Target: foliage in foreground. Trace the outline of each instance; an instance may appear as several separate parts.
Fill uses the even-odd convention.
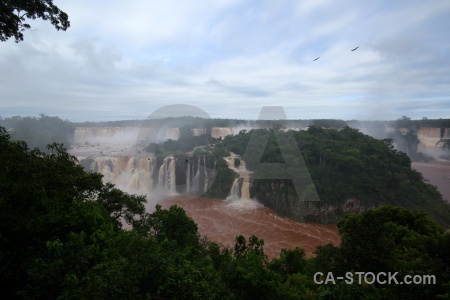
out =
[[[59,9],[56,5],[53,4],[53,0],[39,0],[29,1],[7,0],[2,0],[0,3],[0,41],[4,42],[10,38],[14,37],[16,43],[23,41],[23,31],[30,29],[32,27],[27,23],[27,19],[34,19],[39,18],[50,22],[56,29],[65,31],[70,25],[67,14]]]
[[[25,143],[13,141],[4,129],[0,127],[0,210],[2,214],[0,225],[0,282],[3,288],[2,297],[6,299],[396,299],[429,299],[439,295],[447,299],[450,277],[449,234],[422,213],[391,206],[386,206],[357,215],[348,215],[337,225],[342,236],[342,244],[338,247],[330,245],[318,247],[315,258],[306,258],[303,249],[283,250],[279,257],[270,261],[264,254],[264,242],[253,235],[248,239],[238,235],[234,249],[224,247],[200,237],[197,226],[181,208],[174,206],[167,210],[157,206],[154,213],[144,214],[144,198],[125,194],[112,186],[102,184],[100,174],[84,172],[75,159],[58,144],[49,147],[51,154],[29,149]],[[356,271],[375,272],[396,272],[415,275],[430,274],[436,276],[436,285],[410,285],[346,284],[339,280],[334,284],[318,284],[313,281],[315,272],[333,272],[334,276]],[[133,227],[130,231],[122,230],[122,221]]]

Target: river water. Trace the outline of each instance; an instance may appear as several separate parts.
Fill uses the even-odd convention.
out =
[[[421,163],[412,163],[412,167],[418,171],[422,173],[423,177],[427,180],[433,185],[435,185],[443,196],[444,199],[448,202],[450,202],[450,161],[431,161],[433,162]]]
[[[252,234],[265,241],[264,248],[266,255],[270,258],[278,257],[282,248],[292,249],[298,246],[305,250],[308,256],[312,256],[317,246],[330,243],[337,246],[341,242],[336,225],[297,222],[280,216],[270,209],[253,200],[247,199],[222,200],[206,198],[190,198],[182,196],[177,196],[158,201],[163,207],[168,208],[172,205],[177,205],[183,208],[186,212],[198,225],[200,234],[211,240],[230,247],[234,246],[236,236],[241,234],[248,239]],[[412,167],[422,173],[425,179],[436,186],[446,200],[450,202],[450,162],[436,161],[428,163],[413,163]]]
[[[233,248],[236,236],[241,234],[248,239],[252,234],[264,240],[264,252],[270,258],[278,257],[282,248],[292,249],[298,246],[305,250],[307,256],[312,256],[317,246],[331,243],[337,246],[341,242],[336,225],[330,225],[311,223],[302,223],[278,216],[275,212],[253,200],[221,200],[206,198],[197,198],[191,199],[181,196],[159,201],[163,208],[168,208],[172,205],[177,205],[183,208],[189,216],[197,223],[200,234],[211,240]]]

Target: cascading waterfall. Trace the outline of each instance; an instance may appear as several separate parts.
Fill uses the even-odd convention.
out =
[[[153,188],[154,182],[155,181],[153,181],[156,169],[156,162],[155,157],[151,157],[147,159],[150,161],[150,172],[149,185],[152,191]]]
[[[240,170],[247,171],[246,168],[246,164],[244,160],[240,159],[240,163],[239,168]]]
[[[204,171],[204,190],[203,188],[204,193],[206,193],[208,188],[208,177],[206,165],[206,161],[205,157],[203,157]]]
[[[165,130],[165,134],[164,138],[165,140],[169,139],[177,141],[180,137],[180,132],[179,128],[168,128]]]
[[[227,198],[227,200],[236,200],[241,198],[240,191],[240,187],[239,178],[236,178],[233,182],[232,188],[231,189],[230,194]]]
[[[225,127],[213,127],[211,130],[211,136],[215,138],[224,138],[224,137],[229,135],[233,135],[233,128]]]
[[[159,170],[158,179],[158,190],[159,192],[168,193],[176,193],[176,186],[175,165],[175,161],[174,157],[170,156],[165,158],[164,159],[163,163],[161,166]]]
[[[141,157],[119,156],[112,157],[103,157],[97,158],[90,164],[90,169],[103,175],[103,182],[108,182],[113,183],[116,187],[129,193],[146,195],[152,192],[153,188],[153,177],[155,166],[155,161],[153,157]]]
[[[250,199],[250,194],[249,190],[250,188],[249,175],[245,175],[241,177],[243,178],[243,180],[241,190],[241,198],[244,199]]]
[[[156,157],[152,156],[147,157],[125,156],[103,156],[96,158],[90,164],[90,169],[103,175],[103,182],[109,182],[115,184],[117,188],[133,194],[149,195],[155,192],[166,194],[176,194],[176,192],[185,192],[189,194],[202,194],[207,193],[211,183],[215,177],[216,173],[216,163],[214,163],[214,170],[207,169],[207,157],[203,156],[191,157],[186,161],[184,175],[186,179],[186,187],[182,190],[178,190],[176,175],[176,160],[172,155],[164,158],[162,165],[158,165]]]
[[[191,191],[195,192],[199,191],[200,175],[200,157],[198,157],[197,164],[196,173],[194,177],[193,184],[193,190]]]
[[[450,138],[450,128],[436,128],[420,127],[417,132],[418,138],[420,142],[420,146],[426,148],[431,149],[435,149],[440,141],[443,139],[447,139]]]
[[[207,133],[207,129],[205,128],[193,128],[191,129],[193,136],[199,136],[203,135]]]
[[[191,162],[188,158],[187,162],[186,177],[186,193],[190,193],[191,191],[191,185],[190,187],[191,181],[190,183],[191,179],[191,173],[190,166]]]
[[[246,165],[244,160],[242,160],[240,156],[233,154],[229,157],[225,157],[228,167],[238,174],[240,176],[234,180],[230,193],[227,199],[242,199],[246,200],[250,199],[250,191],[249,193],[250,185],[250,176],[251,172],[246,169]],[[235,159],[239,159],[239,166],[237,169],[235,166]]]
[[[207,192],[210,186],[211,179],[215,177],[215,170],[208,170],[206,163],[206,157],[197,157],[197,159],[194,158],[188,159],[185,173],[186,175],[186,193],[193,194],[202,194]]]

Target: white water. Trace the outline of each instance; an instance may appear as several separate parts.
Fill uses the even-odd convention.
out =
[[[131,145],[136,143],[136,139],[138,134],[139,128],[133,127],[87,127],[89,128],[81,127],[76,127],[74,131],[73,143],[81,145],[84,144],[91,144],[114,145],[122,145],[126,144]]]
[[[229,127],[215,127],[211,129],[211,137],[218,138],[222,138],[229,135],[233,135],[234,133],[234,129]]]
[[[179,128],[167,128],[165,131],[165,135],[164,140],[170,139],[175,141],[179,139],[180,137],[180,133]]]
[[[261,206],[261,204],[254,200],[250,199],[250,191],[249,193],[250,185],[250,178],[251,172],[246,169],[246,165],[244,160],[238,155],[231,153],[231,157],[225,157],[228,167],[239,175],[234,181],[229,195],[226,200],[230,201],[229,205],[234,207],[243,208],[253,208]],[[237,169],[235,166],[235,161],[237,158],[239,161],[239,166]]]
[[[229,200],[238,200],[240,197],[240,189],[239,178],[235,178],[231,189],[230,194],[227,198]]]
[[[159,170],[158,177],[158,191],[163,193],[170,194],[176,194],[176,188],[175,165],[175,161],[174,157],[170,156],[164,159],[164,161]]]
[[[203,158],[204,174],[204,185],[203,192],[206,193],[208,188],[209,178],[206,166],[206,160],[204,156]]]
[[[153,174],[156,167],[156,160],[152,157],[133,157],[123,156],[121,157],[99,157],[91,164],[90,169],[103,175],[103,182],[109,182],[115,184],[117,188],[129,193],[147,195],[153,191]]]
[[[206,158],[197,157],[197,159],[191,158],[186,163],[186,193],[190,194],[197,193],[201,194],[206,193],[210,186],[209,186],[211,179],[210,177],[215,175],[214,170],[209,170],[206,166]]]
[[[192,128],[192,132],[193,136],[199,136],[203,135],[207,133],[207,129],[205,128]]]
[[[190,160],[188,160],[186,164],[187,165],[186,170],[186,193],[190,193],[191,191],[191,176]]]

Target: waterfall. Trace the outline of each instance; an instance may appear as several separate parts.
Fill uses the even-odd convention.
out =
[[[186,169],[186,193],[195,194],[199,195],[207,192],[211,179],[215,177],[215,170],[212,171],[207,169],[206,162],[206,157],[197,157],[197,159],[193,158],[188,161]]]
[[[156,162],[155,157],[151,157],[149,158],[148,158],[150,165],[150,170],[149,168],[150,174],[149,182],[150,190],[153,190],[154,180],[153,182],[156,169]]]
[[[169,139],[177,141],[180,137],[180,132],[179,128],[167,128],[165,131],[164,141]]]
[[[417,132],[418,138],[420,141],[420,145],[425,148],[428,148],[435,149],[438,142],[443,138],[449,138],[449,128],[434,128],[420,127]]]
[[[224,138],[224,137],[229,135],[233,135],[233,128],[223,127],[213,127],[211,130],[211,137],[218,138]]]
[[[189,173],[191,172],[190,167],[190,161],[188,158],[187,162],[186,175],[186,193],[190,193],[191,190],[190,189],[191,174]]]
[[[109,182],[114,184],[118,188],[128,193],[146,195],[152,192],[153,186],[153,177],[155,166],[155,162],[154,158],[146,157],[122,156],[113,156],[109,157],[98,157],[90,164],[90,169],[103,175],[103,183]]]
[[[135,127],[91,127],[77,127],[74,129],[73,142],[75,144],[82,145],[90,143],[97,144],[110,145],[131,144],[135,143],[138,134],[139,128]]]
[[[206,134],[207,132],[206,128],[193,128],[191,129],[193,136],[200,136]]]
[[[244,160],[240,159],[240,161],[239,170],[246,171],[246,164]]]
[[[247,175],[244,175],[243,178],[242,186],[241,191],[241,198],[244,199],[250,199],[250,194],[249,190],[250,186],[249,177],[251,176]]]
[[[169,192],[174,193],[176,193],[176,184],[175,161],[172,157],[172,159],[169,165],[169,186]]]
[[[204,171],[204,190],[203,188],[204,193],[206,193],[208,188],[208,176],[207,172],[206,163],[205,157],[203,157]]]
[[[230,194],[227,198],[227,200],[235,200],[240,198],[240,192],[239,188],[240,186],[239,182],[239,178],[236,178],[234,181],[231,189]]]
[[[169,157],[164,158],[163,164],[161,166],[159,170],[158,179],[158,191],[160,192],[167,193],[176,193],[175,161],[174,157],[169,156]]]
[[[234,180],[230,193],[227,199],[241,199],[246,200],[250,199],[250,178],[251,172],[246,169],[246,165],[244,160],[239,156],[235,154],[231,153],[231,157],[226,157],[224,158],[226,162],[228,167],[240,176]],[[235,162],[236,159],[239,159],[239,167],[236,169]]]
[[[193,192],[197,192],[199,191],[200,175],[200,157],[198,157],[196,173],[193,181]]]

